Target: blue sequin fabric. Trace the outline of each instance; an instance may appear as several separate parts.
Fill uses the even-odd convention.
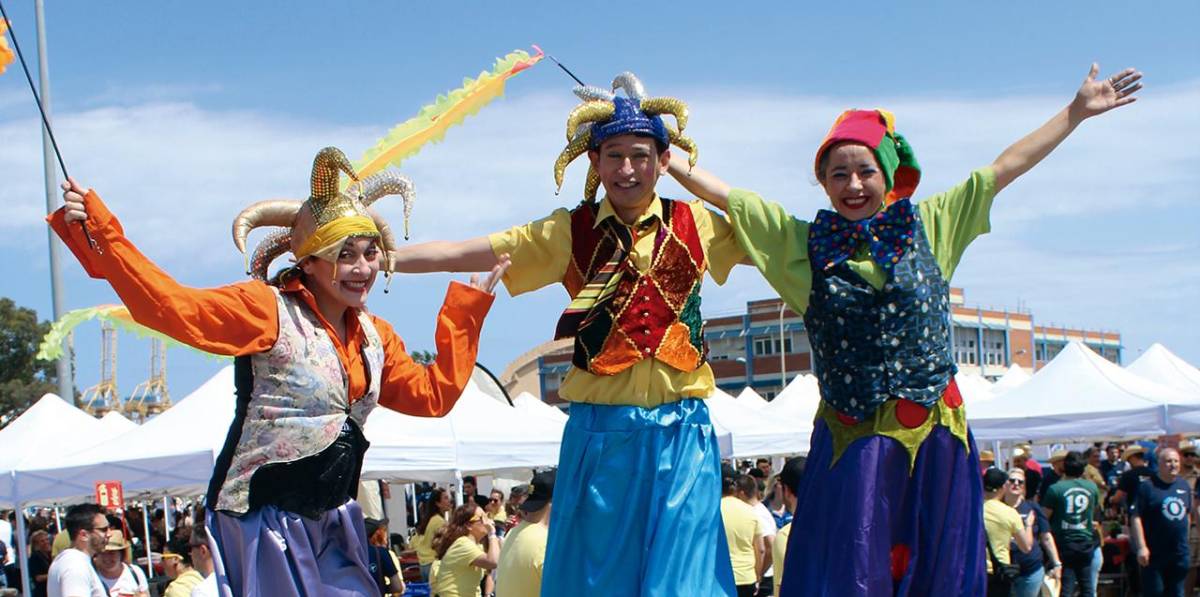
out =
[[[892,264],[882,289],[876,289],[849,267],[844,258],[831,264],[812,259],[813,282],[809,306],[804,317],[813,350],[814,368],[823,400],[840,413],[860,421],[870,416],[880,405],[891,398],[903,398],[927,407],[939,400],[956,370],[951,354],[949,288],[933,255],[917,210],[908,209],[907,232],[895,231],[895,235],[913,240]],[[836,231],[811,227],[808,242],[810,256],[828,241],[828,234]],[[899,201],[882,213],[895,209]]]
[[[659,115],[650,116],[641,111],[641,102],[636,99],[621,97],[615,97],[613,101],[615,109],[613,117],[604,123],[598,123],[593,126],[590,148],[597,149],[603,141],[616,136],[626,134],[637,134],[646,135],[654,138],[665,146],[669,143],[669,137],[662,119]]]

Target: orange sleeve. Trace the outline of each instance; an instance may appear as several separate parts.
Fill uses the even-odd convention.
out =
[[[233,356],[263,352],[273,346],[278,334],[278,309],[274,294],[266,284],[255,281],[240,283],[213,289],[196,289],[182,286],[141,253],[124,235],[120,223],[92,190],[85,197],[87,229],[97,244],[95,249],[89,246],[80,225],[66,222],[64,209],[59,209],[47,218],[52,228],[66,244],[91,276],[107,280],[137,322],[196,348],[210,353]]]
[[[407,353],[403,342],[388,323],[378,318],[372,317],[386,352],[382,375],[379,404],[396,411],[415,416],[443,416],[451,410],[469,381],[476,361],[479,337],[483,321],[494,299],[493,295],[458,282],[451,282],[443,306],[438,315],[435,337],[436,361],[429,365],[418,365]]]

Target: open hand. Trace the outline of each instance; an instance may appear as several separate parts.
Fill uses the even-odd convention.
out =
[[[503,254],[499,258],[496,264],[488,274],[486,278],[481,281],[479,274],[472,274],[469,284],[473,287],[488,293],[493,293],[495,287],[512,263],[509,254]]]
[[[65,214],[65,219],[67,223],[78,221],[84,221],[88,218],[84,201],[84,196],[88,191],[81,186],[77,184],[73,178],[68,178],[67,181],[60,185],[63,190],[64,205],[66,209]]]
[[[1143,74],[1132,68],[1128,68],[1101,80],[1096,79],[1099,69],[1098,63],[1093,63],[1089,73],[1076,95],[1071,105],[1071,110],[1077,114],[1080,120],[1104,113],[1114,108],[1133,103],[1138,99],[1133,95],[1142,88],[1141,79]]]

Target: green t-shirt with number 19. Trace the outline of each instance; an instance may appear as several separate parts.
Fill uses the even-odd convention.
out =
[[[1050,487],[1042,501],[1042,506],[1053,511],[1050,520],[1052,533],[1058,542],[1067,541],[1085,542],[1090,541],[1095,537],[1093,522],[1099,502],[1099,490],[1094,482],[1080,478],[1059,481]]]

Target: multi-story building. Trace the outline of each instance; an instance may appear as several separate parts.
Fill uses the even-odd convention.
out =
[[[771,399],[795,376],[811,372],[811,350],[802,319],[778,298],[750,301],[744,313],[713,317],[706,320],[705,336],[709,346],[709,358],[718,386],[733,394],[749,385],[766,398]],[[965,305],[963,289],[951,288],[953,354],[961,372],[977,374],[992,379],[999,377],[1012,363],[1033,371],[1053,359],[1068,342],[1079,340],[1110,361],[1121,364],[1121,338],[1118,332],[1078,329],[1036,324],[1033,314],[1024,310],[1000,310]],[[559,402],[557,390],[571,364],[571,343],[561,341],[541,345],[514,361],[500,379],[510,390],[519,387],[536,394],[549,403]]]

